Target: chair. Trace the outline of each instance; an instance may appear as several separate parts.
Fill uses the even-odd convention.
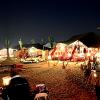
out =
[[[37,84],[36,87],[37,90],[39,90],[39,93],[48,93],[49,92],[48,89],[45,84]]]

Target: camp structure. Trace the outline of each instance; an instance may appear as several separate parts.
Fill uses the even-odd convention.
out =
[[[27,48],[23,47],[21,50],[17,50],[15,53],[15,57],[18,58],[27,58],[28,56],[28,52]]]
[[[34,57],[43,55],[42,54],[42,50],[40,49],[36,49],[38,48],[31,46],[33,47],[28,48],[28,52],[29,56]]]
[[[71,55],[75,57],[76,57],[77,53],[76,54],[75,56],[75,51],[76,52],[80,52],[80,53],[77,54],[81,55],[79,54],[81,53],[82,55],[85,54],[84,57],[85,55],[85,60],[89,60],[87,59],[93,60],[93,57],[97,57],[99,61],[100,59],[100,35],[97,34],[93,32],[89,32],[85,34],[80,34],[72,37],[68,40],[63,42],[69,45],[69,49],[67,49],[71,51],[70,48],[72,47],[73,48],[73,52],[71,53],[74,53],[74,55]],[[85,46],[85,49],[83,45],[83,47],[82,48],[81,44],[82,42]],[[76,41],[76,45],[78,46],[75,46],[75,42],[73,41]],[[82,53],[81,52],[81,50],[84,52]],[[84,48],[84,50],[81,49],[83,48]],[[80,46],[77,45],[80,44]]]
[[[82,60],[80,61],[85,60],[87,49],[88,51],[88,47],[80,41],[79,40],[75,40],[77,41],[74,41],[68,45],[68,55],[70,55],[69,58],[70,56],[70,60],[75,61]]]
[[[44,45],[42,46],[44,47],[51,48],[51,46],[52,48],[51,43],[47,42],[49,43],[47,43]]]
[[[73,61],[77,61],[81,60],[79,61],[85,60],[85,56],[88,49],[89,48],[80,41],[78,40],[75,41],[71,41],[69,44],[65,43],[67,44],[63,43],[57,43],[56,47],[52,49],[49,53],[49,58],[54,60],[55,59],[61,60],[64,61],[62,60],[67,61],[68,60]]]
[[[1,58],[3,57],[7,57],[7,50],[8,49],[4,48],[0,50],[0,54]],[[10,57],[14,57],[15,56],[15,52],[18,50],[16,49],[9,48],[9,55]]]
[[[51,50],[50,49],[48,59],[60,59],[58,60],[63,59],[63,56],[64,58],[67,52],[67,45],[63,43],[57,43],[55,47]]]

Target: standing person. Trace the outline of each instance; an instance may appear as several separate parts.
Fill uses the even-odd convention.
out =
[[[19,75],[14,71],[12,72],[11,73],[11,77],[12,77],[8,86],[7,85],[3,91],[3,93],[2,98],[5,100],[32,100],[31,93],[30,94],[30,89],[28,81],[23,77]]]
[[[88,80],[89,78],[91,73],[91,69],[87,67],[86,68],[84,71],[84,79],[86,80],[83,80],[87,82],[86,83],[90,80]]]
[[[90,69],[91,71],[91,63],[89,59],[87,66],[89,70]]]

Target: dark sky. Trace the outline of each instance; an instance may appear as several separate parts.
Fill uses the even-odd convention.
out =
[[[99,6],[100,4],[99,0],[0,0],[0,35],[1,33],[0,42],[0,46],[4,45],[4,41],[7,37],[10,40],[12,45],[17,44],[20,37],[22,39],[24,43],[32,43],[30,42],[33,38],[36,42],[41,42],[41,39],[48,39],[46,38],[50,35],[54,37],[55,41],[67,40],[69,38],[74,35],[79,34],[90,32],[100,33],[100,30],[98,30],[96,29],[96,25],[100,24],[100,10]]]

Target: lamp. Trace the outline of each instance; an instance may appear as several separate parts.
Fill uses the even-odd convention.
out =
[[[2,78],[3,82],[3,86],[5,86],[9,85],[9,83],[11,79],[11,77],[9,76],[4,77]]]

